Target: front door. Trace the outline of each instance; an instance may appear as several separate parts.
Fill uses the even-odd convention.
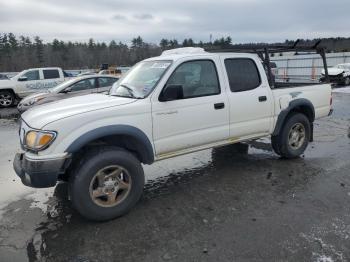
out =
[[[183,97],[172,101],[162,102],[158,99],[153,99],[152,106],[153,130],[153,138],[157,157],[162,157],[162,155],[174,153],[187,149],[191,149],[222,141],[228,138],[229,134],[229,109],[226,95],[220,83],[216,67],[218,61],[208,59],[200,60],[187,61],[179,65],[174,71],[168,80],[163,90],[169,86],[181,86],[183,91]]]
[[[18,79],[17,78],[16,87],[17,93],[20,97],[24,97],[30,94],[40,91],[41,87],[40,83],[41,83],[40,73],[38,69],[33,69],[35,70],[30,70],[25,73]]]

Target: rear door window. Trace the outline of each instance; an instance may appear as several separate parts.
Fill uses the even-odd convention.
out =
[[[98,86],[102,88],[103,87],[109,87],[113,85],[113,83],[117,81],[118,80],[117,78],[107,77],[99,77],[98,80]]]
[[[60,78],[59,73],[60,72],[56,69],[45,69],[47,70],[43,70],[44,79],[53,79]]]
[[[71,91],[73,92],[86,90],[95,88],[95,79],[93,78],[88,78],[90,79],[85,79],[78,82],[70,86]]]
[[[245,91],[252,90],[256,88],[261,85],[261,80],[259,72],[257,67],[255,63],[252,59],[246,58],[236,58],[232,59],[225,59],[225,66],[227,74],[229,81],[230,88],[232,92],[240,92]]]

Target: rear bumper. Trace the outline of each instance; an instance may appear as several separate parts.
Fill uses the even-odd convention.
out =
[[[16,173],[21,179],[22,183],[27,186],[38,188],[52,187],[56,185],[57,181],[59,175],[65,172],[69,158],[67,156],[63,157],[40,159],[32,159],[28,157],[23,153],[16,153],[13,163],[13,166]]]

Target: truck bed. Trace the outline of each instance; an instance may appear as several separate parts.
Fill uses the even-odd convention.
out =
[[[296,86],[294,82],[293,86],[285,86],[282,88],[276,88],[271,90],[275,99],[275,116],[278,116],[280,112],[284,109],[288,107],[290,102],[295,99],[305,99],[311,102],[314,108],[315,114],[315,119],[326,116],[329,114],[331,107],[331,101],[330,101],[332,89],[330,84],[317,84],[297,85]]]
[[[310,86],[321,85],[325,83],[318,83],[302,82],[276,82],[274,83],[274,87],[275,89],[284,88],[288,88],[304,86]]]

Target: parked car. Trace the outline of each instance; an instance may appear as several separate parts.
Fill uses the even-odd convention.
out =
[[[99,71],[99,73],[97,74],[102,75],[114,75],[120,77],[122,73],[121,70],[117,69],[107,69]]]
[[[83,72],[78,74],[77,76],[83,76],[90,75],[94,75],[97,73],[92,71],[86,71],[88,72]]]
[[[350,63],[346,63],[342,64],[339,64],[333,67],[328,68],[328,72],[329,78],[331,83],[336,83],[334,84],[349,86],[350,84]],[[322,69],[320,81],[323,82],[326,80],[325,77],[325,71],[323,70]]]
[[[295,158],[302,155],[313,136],[313,120],[329,115],[331,111],[331,84],[323,84],[271,89],[263,66],[258,56],[254,54],[234,53],[208,53],[200,48],[165,50],[162,55],[142,61],[129,70],[119,81],[114,84],[109,95],[95,94],[71,98],[31,109],[22,115],[19,137],[24,152],[16,154],[14,161],[14,169],[25,185],[33,187],[53,187],[61,179],[69,181],[71,202],[81,215],[89,219],[96,220],[108,220],[125,214],[136,204],[142,193],[144,185],[144,174],[142,164],[151,164],[156,161],[196,151],[263,137],[271,136],[274,151],[285,158]]]
[[[89,75],[87,76],[77,77],[62,83],[54,88],[49,89],[45,92],[36,93],[25,98],[20,101],[17,107],[20,113],[22,113],[32,107],[43,104],[64,99],[85,94],[98,93],[109,91],[112,86],[119,78],[112,76]]]
[[[46,90],[50,88],[54,87],[68,79],[69,77],[61,68],[55,67],[49,67],[45,68],[34,68],[22,71],[13,77],[7,80],[0,81],[0,107],[9,107],[14,105],[16,98],[23,98],[29,95],[39,91]]]
[[[0,80],[6,80],[10,78],[5,74],[0,73]]]

